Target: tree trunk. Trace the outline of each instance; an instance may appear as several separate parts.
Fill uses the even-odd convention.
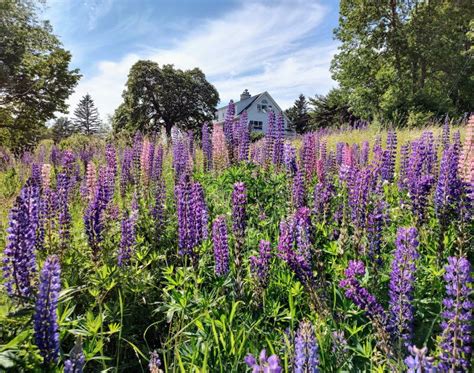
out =
[[[171,123],[165,123],[166,134],[169,139],[171,137],[171,133],[172,125]]]

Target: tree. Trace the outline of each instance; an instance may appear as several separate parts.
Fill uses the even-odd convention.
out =
[[[286,114],[293,127],[298,134],[304,133],[308,128],[309,119],[308,110],[308,103],[304,95],[300,94],[298,98],[292,107],[286,110]]]
[[[101,123],[98,111],[90,95],[88,93],[82,97],[77,106],[74,112],[75,117],[74,120],[74,127],[73,129],[75,133],[80,133],[86,135],[91,135],[97,133],[101,127]]]
[[[124,101],[117,109],[114,115],[113,123],[114,131],[118,132],[125,129],[133,131],[139,130],[144,133],[157,131],[163,126],[170,137],[172,125],[176,125],[183,129],[194,129],[200,126],[204,122],[212,119],[219,99],[218,93],[213,85],[209,83],[200,69],[196,68],[184,71],[173,67],[173,65],[164,65],[160,67],[155,61],[138,61],[131,68],[123,95]]]
[[[370,2],[363,0],[341,0],[339,26],[335,31],[335,35],[342,43],[332,62],[331,70],[334,79],[338,81],[347,102],[355,114],[364,118],[385,117],[392,119],[398,116],[406,119],[409,111],[440,113],[447,112],[454,114],[470,110],[474,101],[474,87],[471,42],[469,38],[469,23],[474,15],[474,9],[470,0],[448,1],[400,1]]]
[[[311,108],[309,116],[310,116],[310,128],[324,128],[328,127],[339,126],[349,122],[354,119],[345,100],[343,93],[340,89],[331,89],[327,95],[317,95],[313,98],[309,99]]]
[[[65,112],[67,108],[66,100],[72,92],[80,77],[77,69],[69,70],[71,54],[63,49],[57,37],[52,34],[52,28],[48,22],[39,20],[37,14],[39,10],[35,2],[24,0],[2,0],[0,4],[0,126],[2,139],[11,147],[17,150],[34,144],[46,129],[45,122],[55,117],[55,112]]]
[[[70,136],[74,133],[73,123],[66,117],[61,117],[55,120],[55,122],[51,128],[51,132],[54,143],[58,143],[64,139]]]

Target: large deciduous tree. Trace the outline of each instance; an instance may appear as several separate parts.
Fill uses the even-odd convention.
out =
[[[354,114],[367,118],[378,116],[393,119],[394,116],[405,117],[409,111],[430,112],[437,114],[449,112],[458,113],[471,110],[474,99],[474,65],[472,61],[473,51],[471,47],[470,21],[474,16],[474,9],[471,0],[447,1],[400,1],[394,0],[373,2],[362,0],[341,0],[339,26],[335,31],[335,35],[342,43],[332,62],[333,78],[338,81]]]
[[[66,100],[72,92],[80,77],[77,69],[73,70],[69,69],[71,54],[63,48],[59,40],[52,33],[52,29],[48,21],[40,21],[38,17],[38,9],[34,2],[25,0],[1,0],[0,5],[0,137],[3,142],[16,149],[31,145],[37,140],[47,121],[54,118],[54,112],[65,112],[67,108]]]
[[[201,70],[197,68],[184,71],[179,69],[175,69],[173,65],[164,65],[160,67],[155,61],[138,61],[131,68],[123,95],[124,102],[116,109],[113,120],[113,127],[116,132],[126,129],[133,131],[139,130],[144,133],[154,132],[164,127],[169,137],[171,133],[171,128],[175,125],[183,129],[194,129],[201,126],[203,122],[212,119],[219,99],[218,93],[213,85],[209,83]]]
[[[90,135],[95,134],[99,132],[101,127],[101,123],[98,111],[95,105],[91,96],[88,93],[82,97],[77,106],[74,112],[74,121],[73,132],[82,134],[86,135]]]

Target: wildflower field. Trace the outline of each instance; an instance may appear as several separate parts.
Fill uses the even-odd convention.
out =
[[[109,140],[72,138],[57,145],[42,143],[36,150],[16,157],[2,150],[0,162],[2,265],[3,278],[0,293],[0,371],[23,372],[298,372],[472,372],[472,265],[473,253],[474,117],[458,126],[431,127],[424,130],[377,131],[370,129],[313,132],[290,140],[283,137],[283,118],[270,114],[268,136],[251,144],[246,117],[235,123],[229,114],[223,127],[204,124],[201,133],[174,132],[170,140],[159,134]]]

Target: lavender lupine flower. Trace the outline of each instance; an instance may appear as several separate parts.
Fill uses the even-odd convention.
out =
[[[351,218],[354,225],[357,229],[361,230],[366,227],[366,219],[368,211],[368,202],[374,175],[372,169],[367,167],[360,170],[354,169],[352,170],[350,180],[348,180],[349,187],[348,194],[348,201],[351,213]]]
[[[332,346],[331,351],[334,354],[340,354],[340,353],[344,354],[348,352],[348,343],[344,335],[344,333],[341,329],[341,331],[334,331],[332,334],[332,338],[333,342]]]
[[[64,362],[64,373],[82,373],[85,365],[85,356],[83,352],[82,343],[81,339],[79,337],[69,354],[69,359]]]
[[[409,155],[410,153],[409,144],[405,144],[401,146],[400,155],[400,165],[398,181],[398,185],[401,190],[403,190],[407,189],[407,184],[408,180],[407,180],[409,169],[409,160],[410,162]]]
[[[411,346],[413,331],[414,311],[412,303],[414,290],[414,285],[416,266],[416,261],[419,256],[417,250],[418,244],[418,233],[415,227],[409,228],[399,228],[397,234],[395,255],[392,263],[392,267],[390,279],[389,292],[390,301],[389,306],[390,317],[389,324],[389,329],[394,340],[399,343],[401,349],[402,344],[406,347]]]
[[[240,125],[239,123],[240,131],[239,151],[238,160],[241,161],[249,161],[250,136],[250,132],[248,120],[248,115],[246,110],[240,115]]]
[[[247,193],[245,185],[243,182],[238,182],[234,184],[234,188],[232,194],[232,209],[233,231],[234,234],[239,241],[243,239],[246,226],[246,213],[247,197]]]
[[[70,150],[65,150],[62,154],[62,163],[64,171],[68,176],[69,177],[71,177],[73,173],[74,165],[76,161],[76,158],[74,153]]]
[[[470,371],[471,364],[472,344],[472,320],[474,305],[472,298],[472,287],[471,266],[468,260],[464,257],[449,257],[445,270],[444,278],[446,285],[446,297],[443,301],[444,310],[442,314],[443,322],[441,323],[442,333],[440,345],[441,351],[439,367],[441,371],[448,371],[452,372],[463,371]]]
[[[282,113],[280,113],[277,118],[275,129],[275,132],[273,148],[273,155],[272,160],[273,164],[278,165],[282,163],[283,159],[284,129],[284,118]]]
[[[455,218],[459,210],[460,198],[463,192],[463,186],[462,182],[458,176],[458,168],[459,154],[454,145],[451,145],[444,150],[441,162],[438,180],[435,193],[434,201],[436,213],[440,221],[444,225],[448,223],[449,218]]]
[[[41,169],[41,165],[36,163],[33,163],[31,167],[31,179],[33,179],[34,183],[38,185],[41,185],[42,181]]]
[[[308,321],[301,321],[295,339],[295,348],[294,371],[296,373],[319,373],[319,366],[318,345],[314,333],[312,324]]]
[[[143,137],[141,133],[137,131],[134,137],[134,138],[132,150],[133,168],[132,174],[134,179],[134,182],[138,182],[140,178],[141,171],[140,166],[141,168],[141,157],[143,146]]]
[[[213,224],[213,234],[212,236],[214,248],[215,268],[215,272],[217,276],[222,276],[226,275],[229,271],[229,250],[227,232],[227,228],[226,223],[225,216],[222,215],[217,217]]]
[[[61,288],[60,279],[60,268],[59,259],[55,256],[49,256],[46,260],[41,271],[39,281],[39,287],[33,320],[34,326],[34,335],[35,343],[38,347],[45,364],[56,363],[59,355],[59,330],[57,318],[57,305],[59,294]]]
[[[132,204],[130,214],[124,213],[121,224],[121,238],[118,256],[118,266],[120,267],[129,263],[134,247],[136,243],[136,225],[138,218],[138,204],[137,197],[135,194],[132,201]]]
[[[305,181],[308,182],[312,179],[316,171],[316,166],[317,156],[319,152],[319,139],[316,133],[308,133],[303,136],[303,141],[302,146],[300,150],[300,160],[302,172],[304,172]]]
[[[155,224],[155,229],[156,233],[161,232],[164,222],[164,208],[166,196],[166,190],[165,184],[163,180],[158,180],[156,187],[155,194],[155,204],[152,210],[152,216],[154,220]]]
[[[365,274],[365,267],[362,261],[356,260],[350,260],[347,269],[344,271],[345,279],[341,280],[339,284],[341,287],[345,289],[345,296],[356,304],[360,308],[366,312],[369,318],[382,326],[386,326],[387,320],[383,307],[379,304],[374,296],[364,288],[361,285],[357,277]]]
[[[407,369],[406,373],[435,373],[438,371],[436,367],[433,366],[433,362],[434,358],[427,356],[427,347],[422,347],[424,348],[418,349],[415,345],[407,347],[411,355],[407,357],[404,361],[406,365]]]
[[[265,135],[264,141],[265,143],[264,154],[265,162],[271,162],[272,160],[273,151],[275,139],[275,134],[276,128],[275,130],[276,125],[275,120],[275,114],[272,110],[268,114],[268,118],[267,131]]]
[[[304,206],[305,204],[305,189],[304,178],[302,173],[301,168],[299,168],[296,173],[293,179],[292,193],[293,199],[293,204],[296,209],[297,209]]]
[[[202,127],[202,139],[203,163],[203,167],[204,171],[208,171],[212,169],[212,145],[211,136],[209,128],[209,123],[205,122]]]
[[[233,101],[234,100],[230,100],[225,117],[223,127],[224,134],[228,152],[228,156],[231,163],[233,163],[233,158],[234,153],[233,144],[234,144],[233,137],[233,124],[235,112],[235,105]]]
[[[39,186],[30,178],[21,190],[20,194],[17,198],[9,216],[8,237],[8,243],[4,251],[3,264],[3,276],[5,280],[5,285],[7,292],[11,296],[29,297],[32,293],[32,279],[33,275],[36,271],[36,257],[35,250],[37,243],[37,231],[39,224],[40,195]]]
[[[153,162],[154,162],[153,169],[152,177],[155,182],[160,180],[162,179],[163,167],[163,160],[164,152],[163,145],[159,144],[156,148],[155,154]]]
[[[107,143],[106,146],[105,150],[105,154],[107,165],[108,170],[113,173],[114,177],[117,173],[117,167],[116,150],[114,145],[110,143]]]
[[[288,143],[284,143],[284,150],[283,161],[286,169],[292,176],[296,173],[297,169],[296,154],[296,150],[292,145]]]
[[[263,290],[268,286],[269,276],[269,267],[271,256],[270,242],[264,240],[260,240],[259,247],[259,253],[258,257],[252,255],[249,259],[250,263],[251,272],[257,283],[259,289]]]
[[[311,262],[309,262],[305,256],[298,254],[294,247],[296,242],[296,237],[295,233],[296,229],[296,222],[293,216],[288,219],[280,222],[280,234],[278,247],[279,257],[285,261],[301,283],[307,286],[311,285],[313,279],[313,275],[311,267]]]
[[[162,370],[160,369],[161,365],[161,361],[157,352],[154,349],[154,351],[150,353],[150,358],[148,368],[149,366],[149,372],[152,373],[162,373]]]
[[[252,373],[282,373],[282,368],[280,367],[280,363],[279,359],[277,355],[272,355],[267,358],[266,351],[264,348],[259,355],[259,361],[257,362],[256,358],[250,353],[245,357],[244,362],[252,369]]]
[[[175,180],[179,182],[185,174],[187,174],[190,169],[189,151],[187,147],[187,142],[182,137],[173,143],[173,168],[175,172]]]
[[[120,187],[121,195],[124,196],[127,188],[130,183],[133,182],[133,172],[132,168],[133,164],[133,156],[134,152],[133,149],[125,148],[123,154],[121,169]]]
[[[311,213],[310,209],[306,207],[300,207],[294,215],[295,225],[296,251],[298,255],[302,256],[307,263],[311,263],[311,256],[312,234],[312,229],[310,217]]]
[[[53,145],[51,151],[50,160],[53,165],[55,168],[59,166],[62,158],[61,152],[56,145]]]

